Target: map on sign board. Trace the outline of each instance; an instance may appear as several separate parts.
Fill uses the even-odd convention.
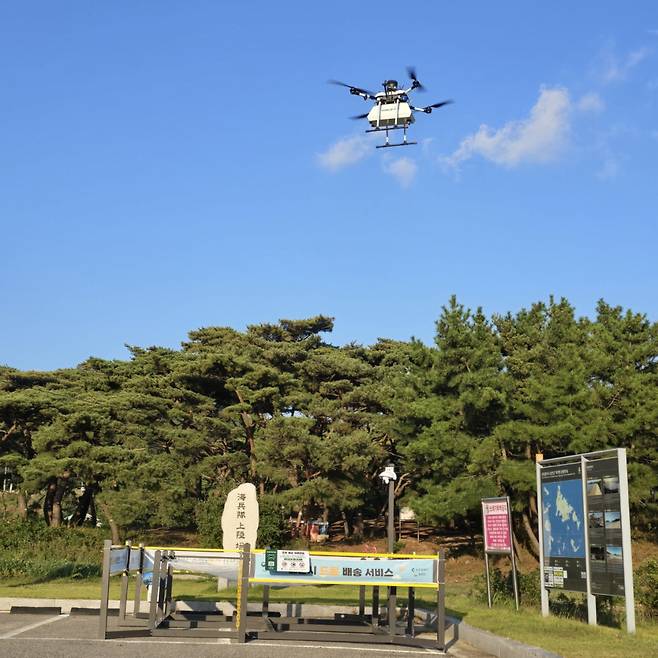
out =
[[[543,489],[542,494],[544,533],[544,547],[545,555],[549,557],[578,558],[585,558],[585,533],[582,491],[582,484],[579,478],[555,482],[547,482],[542,484]]]
[[[310,556],[308,551],[282,550],[276,550],[276,572],[299,573],[310,573]]]

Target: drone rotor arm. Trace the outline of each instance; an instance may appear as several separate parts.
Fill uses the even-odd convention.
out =
[[[421,111],[429,114],[434,110],[432,109],[437,109],[443,106],[453,103],[454,101],[450,100],[447,100],[429,105],[425,107],[411,107],[415,111]]]
[[[328,81],[329,84],[332,84],[345,87],[349,89],[351,94],[360,96],[367,100],[370,99],[375,101],[375,95],[371,91],[364,89],[339,81],[333,79]]]

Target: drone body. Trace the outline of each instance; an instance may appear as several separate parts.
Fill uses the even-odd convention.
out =
[[[386,135],[385,143],[377,146],[377,148],[411,145],[417,143],[407,141],[407,129],[415,120],[414,113],[419,111],[429,114],[432,110],[453,102],[448,100],[423,107],[415,107],[410,103],[409,94],[414,90],[422,91],[424,88],[417,78],[415,71],[411,66],[407,70],[412,82],[411,86],[407,89],[399,88],[397,80],[387,80],[382,83],[384,91],[376,93],[337,81],[331,80],[331,84],[337,84],[348,88],[351,94],[359,96],[366,100],[373,100],[375,104],[368,113],[352,117],[354,119],[367,119],[371,127],[365,132],[376,132],[385,131]],[[395,144],[389,142],[389,131],[403,129],[403,141]]]

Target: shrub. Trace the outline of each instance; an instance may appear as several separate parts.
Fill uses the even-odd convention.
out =
[[[102,530],[87,528],[53,528],[36,519],[28,520],[12,519],[0,524],[0,576],[28,578],[34,582],[61,577],[78,577],[82,578],[99,575],[101,570],[101,552],[104,535]]]
[[[492,603],[509,603],[514,601],[513,579],[511,569],[506,575],[497,567],[492,569],[490,576]],[[526,574],[517,572],[517,581],[519,592],[519,598],[522,603],[530,605],[538,605],[540,600],[539,571],[535,570]],[[471,595],[483,602],[487,602],[487,588],[485,575],[475,577],[472,584]]]
[[[221,516],[228,492],[212,496],[198,505],[196,511],[196,519],[199,536],[202,545],[210,547],[218,547],[222,545]],[[257,546],[262,548],[267,546],[278,547],[283,546],[287,538],[287,530],[278,504],[273,497],[264,496],[259,502],[259,525],[257,537]]]
[[[641,607],[643,614],[648,617],[658,617],[658,559],[653,558],[647,560],[638,567],[635,572],[634,579],[635,595],[636,601]]]
[[[273,498],[264,497],[260,505],[260,515],[257,546],[262,548],[267,547],[279,548],[283,547],[288,539],[288,531],[278,503]]]

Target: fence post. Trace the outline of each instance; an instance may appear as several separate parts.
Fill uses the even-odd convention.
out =
[[[247,543],[243,546],[238,579],[238,586],[236,604],[236,621],[237,643],[246,643],[246,628],[248,600],[248,593],[251,557],[250,550],[250,545]]]
[[[128,592],[129,578],[129,570],[132,546],[132,541],[126,541],[125,544],[128,550],[123,572],[122,571],[120,594],[119,623],[125,622]]]
[[[413,587],[409,587],[408,590],[407,629],[407,634],[412,637],[414,637],[414,629],[415,607],[415,591]]]
[[[157,626],[157,617],[158,599],[160,587],[161,554],[161,550],[156,550],[154,554],[150,596],[149,623],[149,628],[153,631]]]
[[[438,575],[437,582],[438,586],[437,595],[437,644],[439,649],[445,650],[445,549],[440,549],[438,556]]]
[[[264,585],[263,588],[262,605],[261,609],[262,617],[266,618],[269,617],[269,603],[270,585]]]
[[[164,616],[168,617],[171,612],[172,607],[173,591],[173,564],[169,560],[167,564],[166,581],[166,594],[164,608]]]
[[[139,560],[139,564],[136,575],[135,591],[133,609],[133,617],[138,619],[141,609],[141,590],[143,579],[144,551],[144,545],[140,542],[139,547],[140,554]]]
[[[98,639],[106,639],[109,596],[110,566],[112,540],[105,540],[103,548],[102,569],[101,595],[99,624],[98,635]]]

